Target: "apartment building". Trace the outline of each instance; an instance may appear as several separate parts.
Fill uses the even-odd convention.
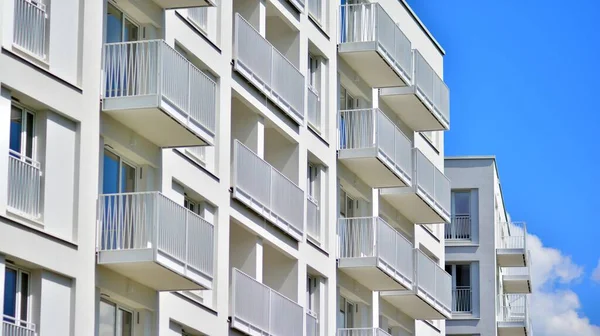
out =
[[[446,321],[447,335],[478,335],[523,336],[532,335],[531,321],[529,315],[530,294],[532,289],[530,275],[531,258],[526,244],[527,229],[525,223],[513,222],[505,207],[496,159],[492,156],[477,156],[475,157],[449,157],[445,159],[445,169],[447,176],[451,179],[452,193],[452,220],[445,228],[446,256],[446,271],[452,275],[452,319]]]
[[[443,50],[403,0],[382,0],[378,2],[297,0],[0,0],[0,153],[0,206],[0,336],[124,335],[259,335],[290,336],[445,335],[445,320],[451,316],[451,277],[444,269],[444,223],[450,223],[450,182],[444,174],[443,132],[449,128],[449,92],[443,81]]]

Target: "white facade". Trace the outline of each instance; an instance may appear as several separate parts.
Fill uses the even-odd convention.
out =
[[[444,52],[404,1],[381,0],[377,3],[315,0],[0,0],[0,154],[0,217],[0,336],[128,335],[256,335],[291,336],[444,335],[451,308],[451,278],[444,270],[444,223],[450,222],[450,183],[444,174],[443,132],[449,128],[449,92],[442,79]]]
[[[445,163],[446,172],[452,181],[452,222],[446,225],[445,233],[446,243],[446,269],[452,276],[452,290],[453,296],[452,319],[447,321],[447,335],[479,335],[522,336],[531,335],[532,329],[529,314],[529,304],[531,289],[530,268],[532,262],[526,242],[527,232],[525,223],[512,222],[506,210],[495,157],[477,156],[479,157],[454,157],[446,158]]]

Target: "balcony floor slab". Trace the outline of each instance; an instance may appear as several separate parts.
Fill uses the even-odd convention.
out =
[[[341,258],[338,263],[338,268],[343,272],[371,290],[402,290],[412,288],[412,281],[408,278],[395,274],[391,268],[376,257],[367,257],[363,258]]]
[[[414,290],[408,290],[404,291],[399,291],[381,292],[381,297],[414,319],[425,320],[430,320],[449,319],[453,316],[450,311],[445,309],[438,304],[429,299],[425,299],[426,295]]]
[[[497,322],[498,332],[498,336],[528,336],[527,330],[526,326],[524,322]]]
[[[444,214],[431,204],[426,197],[422,196],[419,192],[415,193],[413,187],[402,187],[398,188],[386,188],[381,190],[381,196],[389,202],[392,206],[398,210],[408,219],[412,222],[418,224],[437,224],[450,222],[450,217]]]
[[[503,275],[502,277],[504,292],[507,294],[528,294],[532,292],[531,286],[530,275]]]
[[[497,248],[497,260],[498,266],[503,267],[523,267],[527,266],[526,250],[519,248],[514,249],[506,248]]]
[[[441,118],[433,109],[430,103],[423,97],[413,85],[408,87],[386,88],[380,89],[380,97],[412,130],[421,132],[424,131],[442,131],[450,129],[448,123]]]
[[[398,73],[390,64],[387,60],[387,57],[376,41],[364,42],[342,43],[338,45],[339,56],[351,66],[357,73],[363,79],[372,87],[394,87],[407,85],[408,81],[403,75]]]
[[[338,157],[341,162],[370,186],[375,188],[386,187],[399,187],[410,186],[411,181],[407,175],[400,172],[395,172],[379,152],[377,148],[367,148],[363,149],[347,149],[339,150]]]

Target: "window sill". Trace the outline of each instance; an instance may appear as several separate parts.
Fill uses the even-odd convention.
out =
[[[330,36],[329,35],[326,31],[324,27],[320,22],[319,20],[315,18],[309,12],[308,17],[311,22],[312,20],[312,22],[317,29],[318,30],[322,33],[327,40],[330,40]]]
[[[429,145],[437,154],[440,154],[440,152],[436,145],[434,145],[433,141],[427,136],[420,132],[419,133],[420,135]]]
[[[181,291],[177,291],[179,292],[171,292],[175,295],[189,302],[198,307],[206,310],[214,314],[214,315],[218,315],[218,312],[210,306],[206,304],[195,295]]]
[[[314,239],[312,238],[307,234],[306,241],[307,243],[327,256],[329,256],[329,252],[320,244]]]
[[[328,141],[327,140],[323,135],[322,132],[319,131],[309,123],[307,121],[308,130],[314,135],[322,142],[328,147],[330,146]]]
[[[452,320],[480,320],[480,318],[478,317],[473,316],[473,314],[471,313],[459,313],[453,312],[452,315]]]
[[[457,246],[474,247],[478,247],[479,245],[480,244],[471,241],[451,240],[446,239],[445,241],[445,245],[448,246]]]
[[[7,207],[5,215],[0,215],[0,216],[5,218],[19,226],[23,227],[23,228],[46,236],[51,239],[63,244],[69,245],[70,247],[77,248],[78,244],[75,242],[65,238],[46,231],[43,222],[38,220],[34,220],[24,217],[17,212],[16,212],[8,208]]]

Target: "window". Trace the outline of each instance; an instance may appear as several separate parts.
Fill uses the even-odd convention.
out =
[[[343,189],[340,189],[340,199],[339,197],[340,205],[339,203],[340,211],[340,217],[343,218],[349,218],[353,217],[354,213],[354,209],[356,202],[356,201],[349,196]]]
[[[308,164],[307,181],[307,188],[308,194],[314,201],[318,200],[319,178],[319,170],[318,166],[311,163]]]
[[[5,269],[4,296],[4,301],[3,305],[4,309],[4,321],[10,323],[26,327],[30,321],[30,302],[31,298],[30,283],[30,274],[27,272],[7,265]]]
[[[351,95],[345,87],[341,86],[340,87],[340,95],[339,99],[340,111],[353,109],[357,107],[357,102],[355,98]]]
[[[451,224],[446,226],[446,239],[463,240],[471,240],[471,191],[452,191],[452,209]]]
[[[472,313],[471,273],[471,264],[459,264],[455,265],[451,264],[447,264],[445,269],[452,277],[452,298],[453,300],[452,311],[460,313]]]
[[[136,167],[125,160],[120,156],[107,148],[104,149],[103,172],[103,194],[126,193],[135,192],[136,176]]]
[[[130,18],[115,6],[109,2],[107,6],[106,28],[107,26],[106,35],[106,43],[129,42],[139,40],[139,26]]]
[[[107,300],[102,299],[100,300],[99,319],[99,336],[129,336],[133,335],[133,312]]]
[[[196,201],[191,199],[186,196],[184,199],[184,207],[196,214],[201,215],[201,207],[200,203]]]
[[[352,328],[354,324],[354,315],[357,308],[355,304],[342,296],[339,296],[339,300],[338,325],[339,328]]]
[[[35,131],[35,116],[32,112],[14,105],[11,108],[10,130],[9,147],[10,154],[21,159],[29,162],[33,159],[35,159],[35,144],[36,140]]]
[[[307,293],[306,291],[307,297],[306,306],[312,313],[316,313],[319,311],[317,306],[319,282],[317,277],[308,274],[307,279]]]
[[[319,83],[319,73],[320,69],[319,62],[319,58],[309,53],[308,58],[308,72],[307,70],[308,78],[308,84],[314,91],[318,93]]]

